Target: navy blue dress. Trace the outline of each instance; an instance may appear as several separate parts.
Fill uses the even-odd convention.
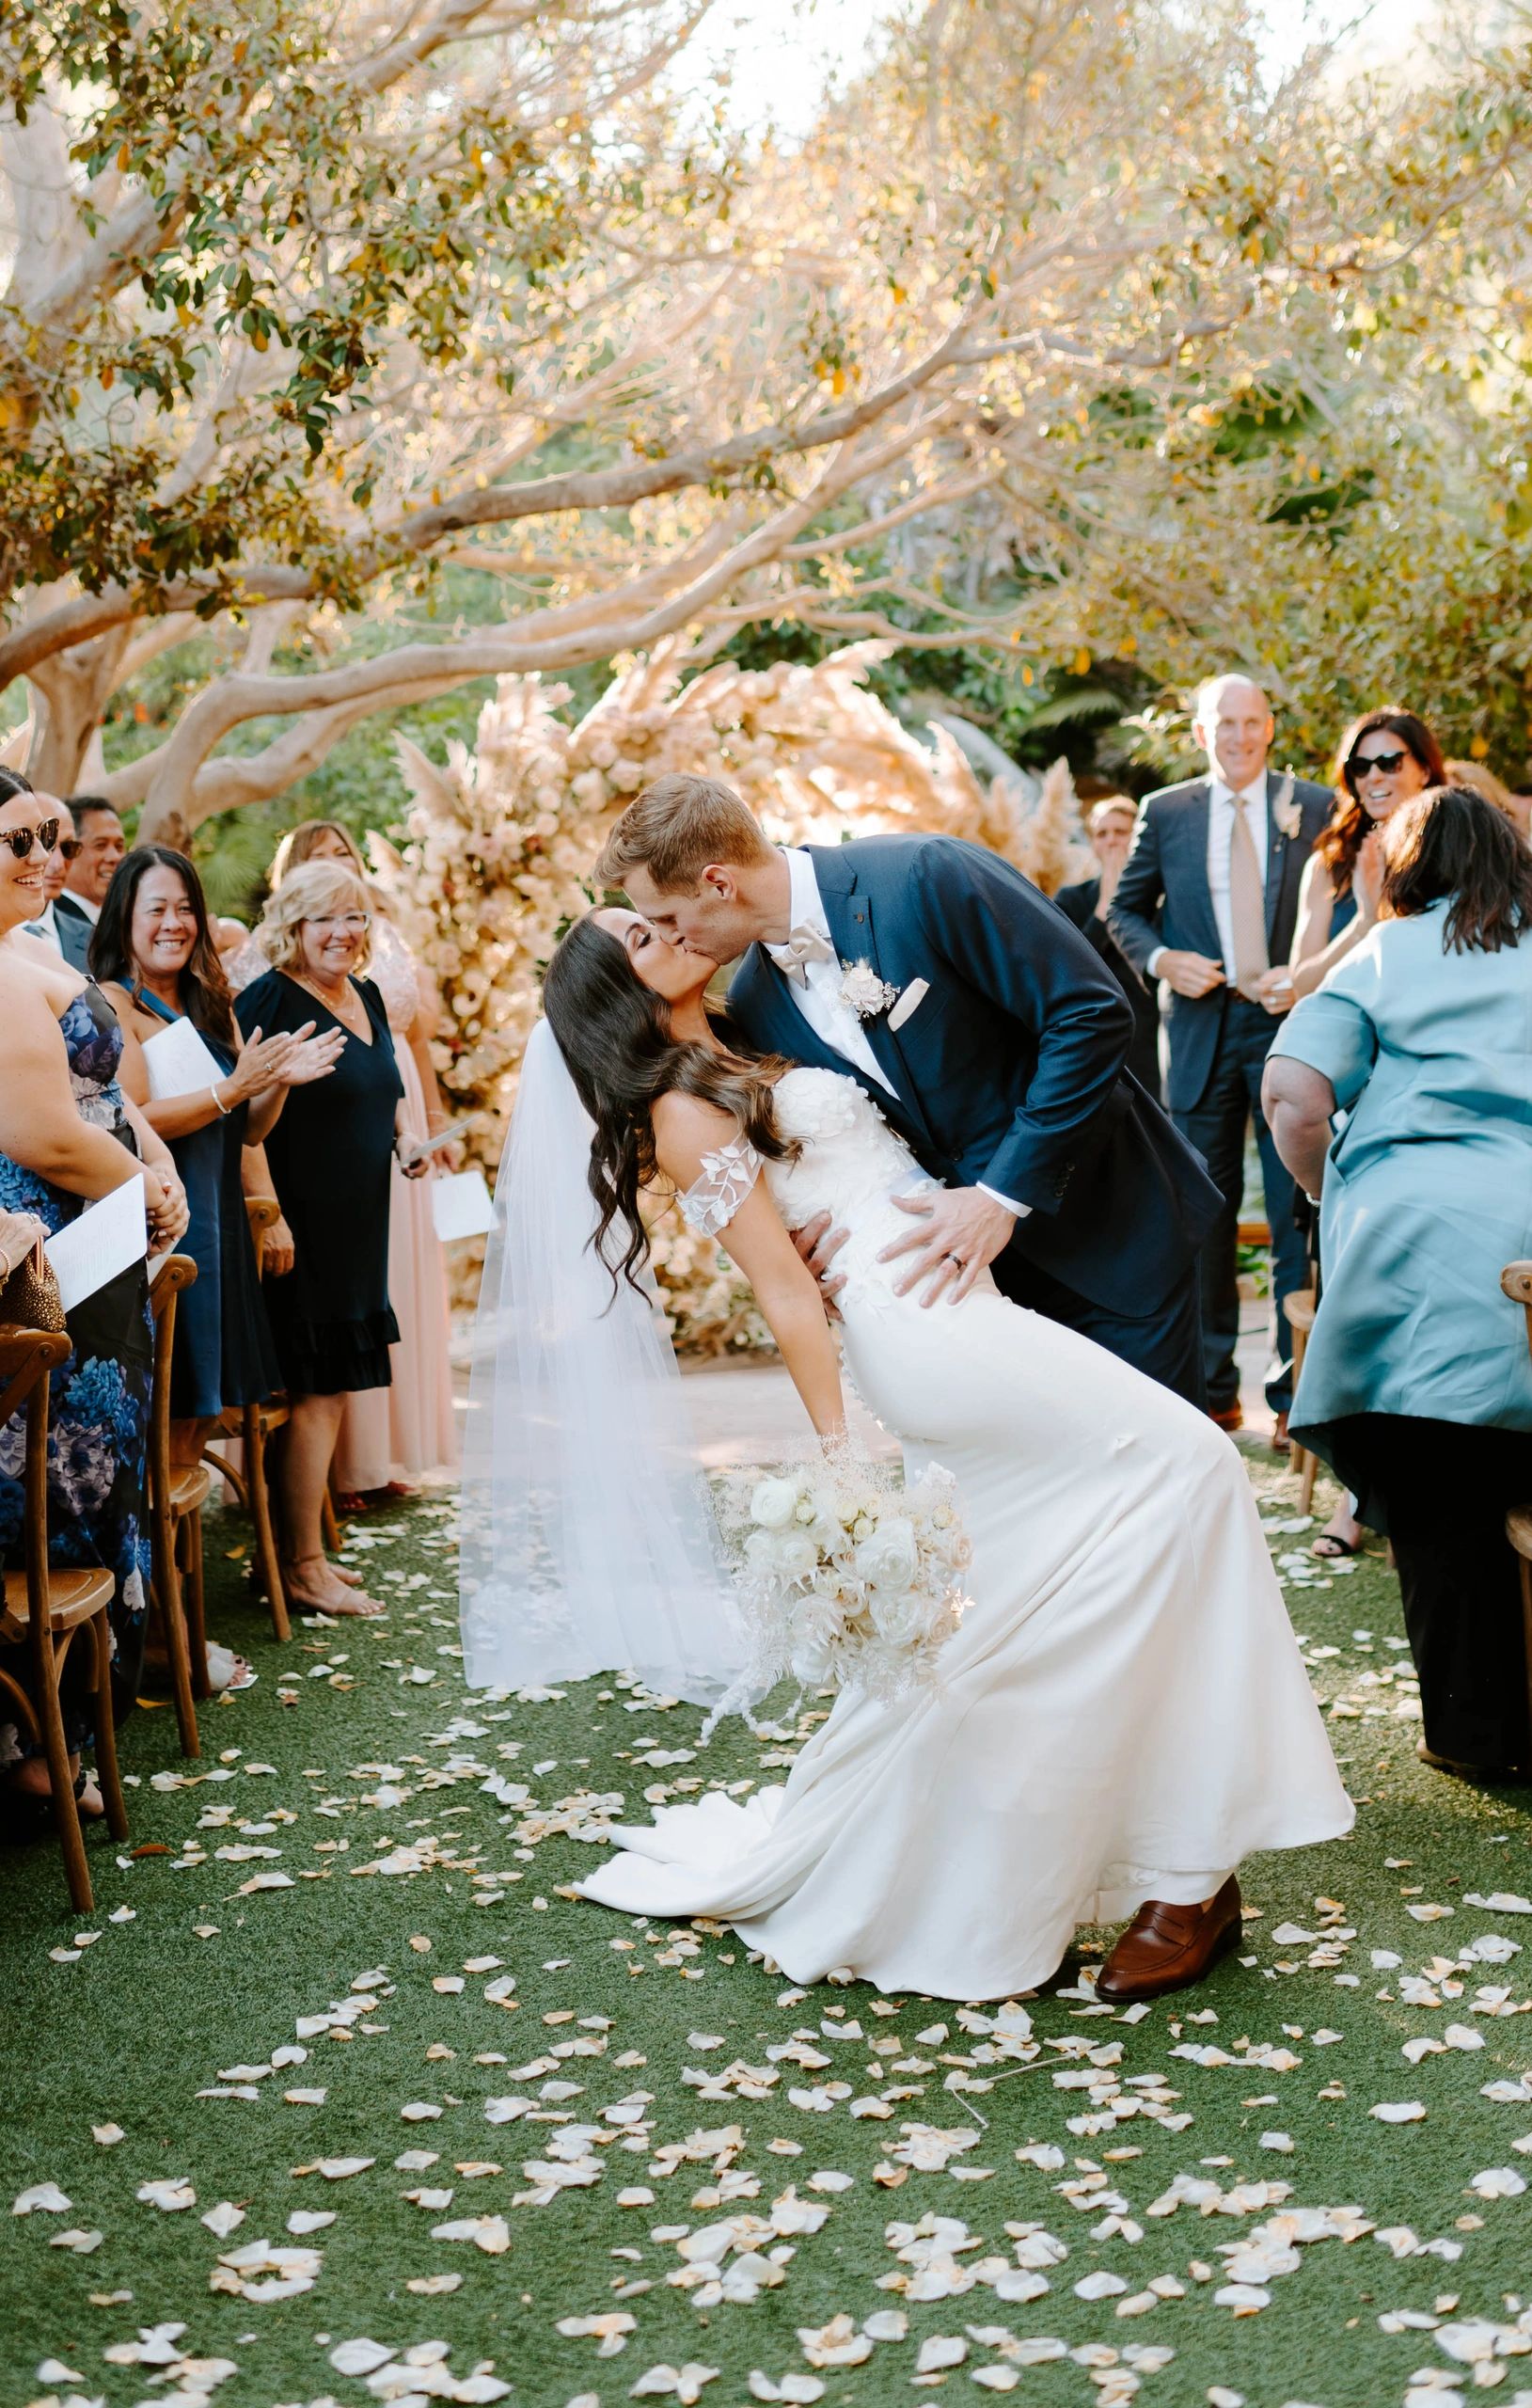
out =
[[[134,1264],[71,1309],[67,1320],[72,1352],[50,1383],[48,1465],[49,1561],[57,1569],[105,1566],[115,1577],[109,1618],[115,1642],[114,1688],[119,1716],[132,1703],[139,1682],[150,1555],[145,1499],[153,1345],[146,1265]],[[60,1020],[77,1108],[84,1119],[118,1137],[132,1154],[137,1149],[116,1076],[124,1040],[112,1006],[92,982],[74,997]],[[85,1210],[84,1198],[66,1193],[0,1152],[0,1207],[40,1217],[51,1235]],[[7,1568],[22,1567],[25,1414],[0,1428],[0,1547]],[[72,1753],[88,1735],[87,1649],[76,1644],[67,1658],[61,1688],[66,1737]],[[23,1751],[14,1727],[0,1723],[0,1766]],[[7,1668],[25,1685],[27,1650],[24,1644],[4,1650]]]
[[[265,1298],[285,1386],[294,1395],[346,1393],[391,1385],[389,1351],[400,1336],[387,1293],[389,1203],[395,1110],[403,1091],[383,999],[371,981],[352,979],[371,1024],[371,1044],[363,1043],[308,990],[274,969],[236,997],[236,1015],[246,1036],[258,1026],[269,1038],[315,1022],[341,1028],[347,1042],[328,1077],[292,1089],[264,1147],[276,1191],[294,1241],[292,1272],[265,1283]]]
[[[191,1221],[177,1249],[197,1262],[198,1278],[178,1300],[171,1383],[170,1413],[177,1418],[216,1418],[224,1408],[262,1401],[281,1388],[282,1377],[265,1310],[243,1192],[241,1156],[245,1142],[248,1104],[243,1101],[202,1128],[167,1142],[187,1196]],[[181,1017],[145,990],[132,990],[139,1007],[171,1025]],[[231,1050],[205,1030],[198,1033],[227,1076],[237,1059]]]

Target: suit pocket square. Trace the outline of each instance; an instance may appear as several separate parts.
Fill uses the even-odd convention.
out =
[[[888,1016],[887,1024],[891,1032],[896,1032],[916,1011],[929,991],[929,982],[923,979],[914,979],[905,988]]]

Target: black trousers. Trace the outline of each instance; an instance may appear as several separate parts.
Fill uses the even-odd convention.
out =
[[[1239,1402],[1239,1376],[1236,1354],[1240,1325],[1237,1254],[1240,1208],[1243,1191],[1246,1135],[1253,1120],[1271,1241],[1271,1283],[1274,1305],[1273,1355],[1265,1384],[1267,1400],[1274,1413],[1290,1407],[1292,1389],[1292,1347],[1284,1302],[1307,1282],[1305,1244],[1294,1222],[1294,1182],[1278,1157],[1258,1101],[1265,1061],[1280,1022],[1240,995],[1228,996],[1218,1049],[1205,1092],[1195,1108],[1173,1115],[1177,1127],[1202,1155],[1223,1198],[1223,1208],[1202,1248],[1200,1262],[1207,1402],[1217,1412]]]
[[[1398,1563],[1406,1628],[1420,1682],[1426,1741],[1435,1752],[1461,1763],[1532,1771],[1527,1662],[1518,1559],[1504,1533],[1508,1508],[1532,1503],[1532,1433],[1403,1417],[1365,1414],[1333,1424],[1321,1435],[1321,1450],[1359,1499],[1359,1518],[1390,1536]]]
[[[1033,1265],[1014,1274],[1003,1259],[991,1266],[1004,1293],[1019,1304],[1075,1330],[1201,1409],[1206,1409],[1202,1326],[1196,1266],[1190,1268],[1157,1312],[1139,1318],[1114,1312],[1091,1302]]]

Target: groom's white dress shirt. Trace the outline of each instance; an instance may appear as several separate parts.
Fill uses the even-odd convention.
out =
[[[787,982],[796,1006],[815,1034],[842,1056],[870,1075],[887,1093],[897,1096],[897,1091],[875,1055],[860,1018],[840,993],[845,972],[836,953],[811,856],[800,848],[786,848],[784,854],[790,875],[790,920],[793,930],[807,929],[823,938],[830,949],[829,958],[804,962],[802,981],[793,976]],[[979,1182],[980,1187],[1018,1217],[1025,1216],[1031,1209]]]
[[[1237,800],[1235,791],[1216,778],[1209,783],[1207,876],[1226,979],[1231,989],[1236,984],[1236,953],[1230,887],[1230,854]],[[1238,794],[1238,802],[1254,806],[1246,814],[1263,893],[1265,886],[1269,834],[1267,803],[1268,773],[1264,770]],[[1155,978],[1164,948],[1159,946],[1145,962],[1145,976]]]

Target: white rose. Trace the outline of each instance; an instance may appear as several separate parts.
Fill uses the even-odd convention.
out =
[[[802,1525],[810,1525],[814,1523],[817,1517],[815,1505],[811,1498],[804,1498],[796,1508],[796,1520]]]
[[[746,1562],[755,1574],[765,1576],[774,1576],[777,1570],[777,1549],[778,1542],[774,1533],[764,1529],[755,1529],[746,1539],[743,1551]]]
[[[771,1542],[775,1567],[781,1576],[790,1579],[803,1578],[815,1570],[818,1560],[818,1551],[812,1538],[805,1533],[791,1530],[774,1536]]]
[[[857,1546],[855,1559],[858,1575],[875,1588],[903,1591],[908,1589],[918,1567],[918,1550],[913,1527],[906,1516],[894,1516],[882,1523]]]
[[[794,1517],[798,1499],[797,1484],[783,1478],[768,1478],[757,1483],[750,1500],[750,1518],[764,1529],[779,1529]]]
[[[870,1600],[870,1613],[878,1637],[889,1645],[897,1648],[908,1647],[924,1635],[927,1618],[927,1600],[920,1593],[911,1590],[897,1594],[878,1590]]]

